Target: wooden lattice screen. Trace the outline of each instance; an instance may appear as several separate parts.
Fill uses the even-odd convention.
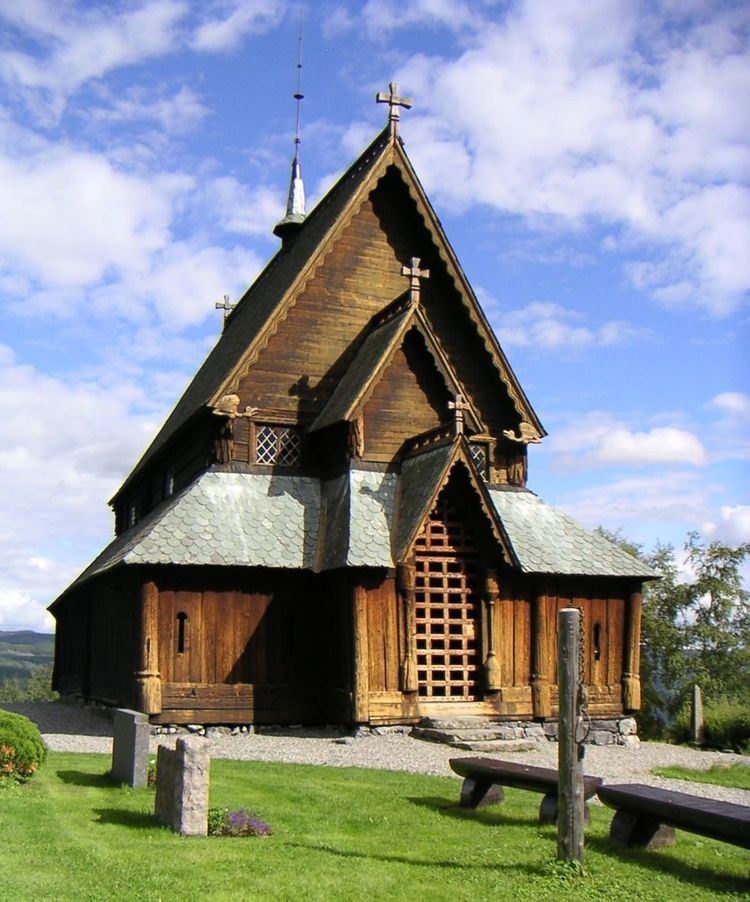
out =
[[[437,700],[471,701],[477,699],[479,650],[479,602],[477,590],[477,554],[474,539],[464,519],[443,492],[415,544],[416,586],[415,613],[418,689],[419,697]]]

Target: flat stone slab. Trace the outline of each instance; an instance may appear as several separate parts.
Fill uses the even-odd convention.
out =
[[[497,754],[532,751],[538,749],[541,741],[528,738],[522,739],[503,740],[483,741],[473,741],[469,742],[457,740],[446,743],[452,747],[464,750],[490,752]]]

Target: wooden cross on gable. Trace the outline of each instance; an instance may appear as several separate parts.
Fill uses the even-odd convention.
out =
[[[409,299],[411,304],[418,304],[420,297],[420,278],[425,279],[429,278],[431,272],[427,269],[420,269],[420,258],[412,257],[409,267],[402,264],[401,273],[410,277],[410,297]]]
[[[392,81],[389,85],[389,93],[380,92],[376,94],[376,103],[389,103],[389,115],[388,120],[390,137],[394,137],[398,135],[398,123],[400,116],[399,106],[409,110],[413,103],[410,98],[400,97],[398,94],[398,84]]]
[[[471,410],[471,405],[467,403],[462,394],[458,393],[455,397],[455,401],[448,401],[448,408],[454,412],[454,424],[456,434],[461,435],[464,431],[464,411]]]
[[[234,309],[236,305],[230,303],[229,295],[223,295],[223,302],[216,302],[214,307],[218,310],[223,310],[223,322],[225,326],[226,320],[229,313]]]

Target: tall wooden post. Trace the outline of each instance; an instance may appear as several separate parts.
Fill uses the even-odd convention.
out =
[[[400,672],[400,683],[402,692],[414,692],[418,690],[417,662],[415,633],[416,629],[415,619],[416,591],[416,570],[413,558],[404,562],[400,562],[397,567],[397,589],[402,599],[403,609],[404,639],[404,657],[401,663]]]
[[[158,588],[152,580],[142,584],[139,602],[139,640],[137,669],[135,673],[137,708],[144,713],[150,715],[161,713],[162,707],[161,678],[159,671],[158,595]]]
[[[532,612],[532,673],[531,678],[533,714],[535,718],[547,718],[551,716],[550,640],[550,628],[548,611],[546,586],[542,586],[534,597]]]
[[[356,583],[353,589],[353,635],[354,665],[353,718],[355,723],[366,723],[369,718],[369,645],[366,588]]]
[[[579,755],[579,745],[576,741],[576,733],[579,722],[579,685],[582,678],[580,671],[580,642],[581,612],[574,608],[565,608],[558,612],[558,680],[559,692],[558,781],[558,816],[557,855],[558,859],[583,861],[584,829],[584,793],[582,761]]]
[[[500,667],[496,653],[496,633],[497,611],[500,595],[500,590],[497,570],[487,570],[485,574],[485,593],[486,614],[485,618],[486,654],[484,665],[485,688],[489,691],[498,691],[501,687],[501,676]]]
[[[629,594],[626,604],[625,619],[624,654],[622,684],[623,706],[624,710],[629,711],[639,710],[641,706],[640,661],[641,616],[642,610],[642,596],[640,590]]]

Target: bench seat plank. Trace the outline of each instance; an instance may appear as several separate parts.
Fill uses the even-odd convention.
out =
[[[641,784],[619,784],[615,785],[601,785],[597,791],[599,797],[607,806],[641,817],[646,817],[660,824],[665,824],[750,849],[750,807]]]
[[[449,763],[454,772],[463,777],[484,780],[510,787],[529,790],[549,794],[557,794],[558,780],[558,772],[554,769],[503,761],[498,759],[474,757],[451,758]],[[584,795],[586,799],[593,797],[602,783],[602,778],[584,775]]]

